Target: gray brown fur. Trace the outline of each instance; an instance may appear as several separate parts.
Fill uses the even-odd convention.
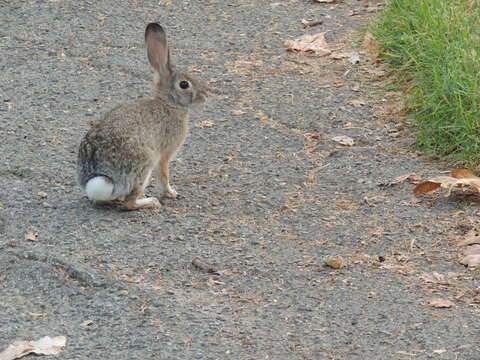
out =
[[[188,110],[193,104],[204,102],[209,90],[190,75],[176,70],[170,62],[167,40],[162,28],[157,24],[150,24],[146,30],[146,38],[148,58],[156,73],[154,80],[154,97],[150,99],[142,99],[118,106],[107,113],[101,120],[94,124],[82,140],[79,149],[77,174],[79,183],[84,191],[88,181],[98,176],[103,176],[113,183],[112,199],[126,199],[126,208],[156,207],[159,203],[153,197],[154,206],[140,206],[137,200],[143,197],[143,190],[147,186],[150,174],[155,171],[164,191],[163,196],[175,197],[177,193],[169,186],[168,164],[187,136],[188,126]],[[184,89],[179,85],[183,81],[188,82],[189,87]]]

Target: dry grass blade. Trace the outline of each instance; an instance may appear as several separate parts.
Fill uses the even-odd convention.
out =
[[[411,173],[399,176],[391,181],[387,182],[381,182],[377,185],[382,186],[392,186],[400,184],[406,181],[411,182],[409,183],[417,184],[422,180],[420,176],[415,173]]]

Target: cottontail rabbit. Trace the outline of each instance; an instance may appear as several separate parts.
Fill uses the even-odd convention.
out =
[[[169,183],[169,162],[180,147],[187,134],[188,109],[194,104],[203,103],[209,93],[209,89],[189,74],[177,70],[170,60],[169,48],[164,30],[158,23],[151,23],[146,27],[145,36],[148,60],[155,71],[154,84],[154,97],[150,99],[141,99],[116,107],[107,113],[101,120],[94,124],[82,140],[79,149],[77,165],[77,175],[79,183],[89,199],[99,203],[117,200],[123,201],[122,207],[127,210],[160,207],[160,201],[154,197],[145,197],[144,191],[154,170],[163,188],[163,197],[175,198],[177,194]]]

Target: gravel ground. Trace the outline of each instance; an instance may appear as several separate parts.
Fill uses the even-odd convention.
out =
[[[218,0],[116,1],[31,0],[14,2],[0,1],[0,80],[0,154],[0,350],[16,340],[35,339],[47,335],[66,335],[67,344],[59,359],[480,359],[478,308],[480,302],[478,273],[459,265],[457,239],[478,228],[478,201],[468,197],[429,196],[420,201],[412,199],[413,184],[377,185],[413,172],[423,177],[440,174],[446,167],[411,150],[412,140],[390,120],[391,101],[378,77],[384,70],[366,63],[361,47],[362,28],[374,15],[378,2],[345,0],[329,5],[306,0],[271,1],[240,0],[232,2]],[[74,181],[77,146],[92,121],[117,104],[149,95],[151,72],[144,53],[143,34],[146,23],[156,20],[167,29],[174,61],[222,92],[191,116],[191,134],[170,170],[180,199],[163,201],[162,209],[127,212],[90,205]],[[337,54],[360,51],[361,64],[351,64],[347,58],[336,59],[286,52],[282,41],[322,31]],[[330,255],[342,256],[347,265],[339,270],[326,267],[323,259]],[[427,306],[432,299],[452,299],[454,306],[444,309]],[[341,135],[352,137],[356,144],[345,147],[331,139]],[[304,30],[301,18],[323,20],[323,24]],[[196,259],[214,267],[214,273],[191,263]],[[154,180],[147,192],[155,196],[159,190]]]

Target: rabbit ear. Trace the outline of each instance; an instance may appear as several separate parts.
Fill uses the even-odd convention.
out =
[[[145,40],[147,48],[147,53],[148,59],[151,65],[160,75],[164,74],[168,71],[170,71],[170,60],[169,47],[167,41],[166,34],[163,28],[157,23],[151,23],[147,25],[145,33]]]

